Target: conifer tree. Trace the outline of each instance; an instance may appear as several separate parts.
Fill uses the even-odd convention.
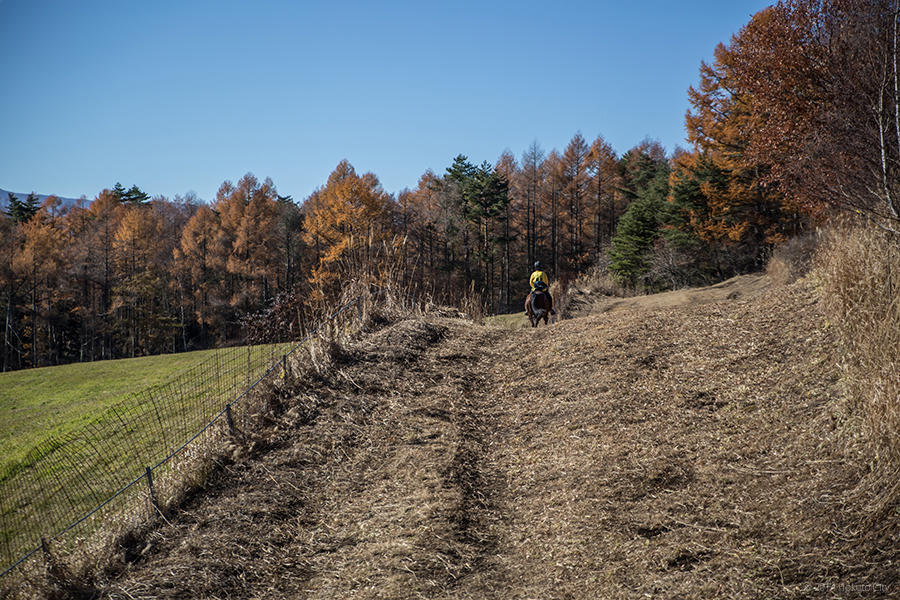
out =
[[[8,199],[9,203],[6,212],[15,223],[24,223],[31,219],[39,210],[39,204],[37,196],[33,192],[29,194],[25,201],[21,200],[11,192],[8,192]]]
[[[392,204],[390,196],[384,192],[376,176],[370,172],[360,176],[348,161],[342,160],[329,177],[327,184],[307,201],[304,237],[307,243],[316,247],[318,259],[309,279],[316,288],[320,298],[335,295],[341,281],[341,275],[349,268],[362,270],[354,276],[371,280],[376,276],[379,266],[376,262],[376,256],[379,245],[389,240],[392,233]]]
[[[610,252],[610,270],[619,280],[632,286],[636,286],[650,270],[653,247],[661,232],[661,225],[665,222],[666,200],[668,192],[668,175],[665,170],[660,170],[640,191],[637,199],[629,205],[628,209],[619,221]]]

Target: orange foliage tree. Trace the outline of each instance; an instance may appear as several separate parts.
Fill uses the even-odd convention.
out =
[[[874,223],[893,231],[900,231],[900,28],[900,2],[893,0],[787,0],[755,15],[733,44],[733,74],[735,83],[756,99],[748,108],[749,122],[745,129],[748,153],[758,161],[764,158],[772,162],[770,179],[807,210],[821,212],[825,204],[866,213]]]
[[[671,199],[682,215],[686,226],[703,241],[734,253],[742,265],[749,267],[758,264],[766,248],[785,239],[788,234],[796,233],[802,225],[802,214],[778,187],[771,185],[767,176],[773,165],[748,150],[748,131],[753,125],[753,108],[759,101],[736,77],[734,66],[747,26],[733,37],[730,47],[720,44],[715,51],[715,62],[701,64],[699,88],[690,87],[688,93],[692,109],[685,114],[688,138],[694,147],[692,152],[681,154],[675,162],[670,182]],[[766,16],[764,11],[754,19]]]
[[[312,195],[305,205],[304,239],[309,246],[316,249],[316,262],[309,278],[319,297],[334,297],[343,277],[350,274],[368,283],[378,274],[377,256],[380,245],[389,241],[393,235],[392,224],[393,203],[390,196],[384,192],[376,176],[370,172],[359,176],[348,161],[342,160],[330,175],[325,186]]]

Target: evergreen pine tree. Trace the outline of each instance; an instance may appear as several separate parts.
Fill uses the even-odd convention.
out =
[[[143,205],[149,202],[150,196],[144,192],[135,184],[125,192],[120,198],[120,202],[136,205]]]
[[[126,196],[127,192],[123,185],[118,181],[113,188],[112,192],[116,199],[121,202],[125,196]]]
[[[39,209],[39,204],[37,196],[32,192],[25,201],[21,201],[13,193],[9,192],[8,195],[9,204],[6,210],[6,214],[16,223],[23,223],[29,221],[33,215],[37,213]]]
[[[662,168],[641,192],[619,221],[609,254],[610,258],[609,270],[621,281],[632,286],[637,285],[641,278],[650,271],[653,247],[661,232],[661,226],[665,221],[668,208],[666,200],[668,192],[668,173]]]

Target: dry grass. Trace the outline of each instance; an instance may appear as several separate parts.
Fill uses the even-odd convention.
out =
[[[766,273],[776,283],[784,285],[792,283],[805,276],[812,270],[816,253],[820,246],[825,234],[820,230],[815,230],[790,239],[783,244],[775,248],[766,266]]]
[[[599,265],[582,274],[568,285],[565,290],[551,288],[556,304],[556,309],[562,318],[572,318],[582,315],[595,305],[600,297],[614,297],[619,298],[633,295],[614,278],[608,272],[605,265]]]
[[[893,526],[900,503],[900,377],[900,295],[897,288],[900,283],[900,248],[897,237],[874,228],[856,224],[846,224],[830,231],[824,248],[819,258],[819,274],[823,287],[824,305],[830,322],[838,334],[842,348],[840,365],[850,400],[850,415],[857,423],[866,446],[862,449],[851,447],[851,451],[868,453],[874,463],[866,501],[873,523],[882,528],[886,517]]]
[[[481,326],[434,311],[388,320],[371,313],[365,334],[326,340],[293,363],[288,384],[263,415],[252,445],[226,456],[202,493],[189,496],[157,527],[133,543],[114,568],[94,577],[92,590],[109,599],[158,598],[759,598],[888,597],[897,590],[898,540],[870,541],[859,530],[853,494],[866,469],[846,453],[846,412],[834,363],[833,329],[825,328],[818,294],[807,279],[757,295],[707,304],[625,309],[564,321],[548,328],[520,331]]]

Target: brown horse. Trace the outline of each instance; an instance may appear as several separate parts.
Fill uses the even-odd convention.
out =
[[[536,290],[532,292],[526,297],[525,304],[525,309],[533,328],[537,326],[542,318],[544,322],[547,326],[551,307],[551,300],[546,292]]]

